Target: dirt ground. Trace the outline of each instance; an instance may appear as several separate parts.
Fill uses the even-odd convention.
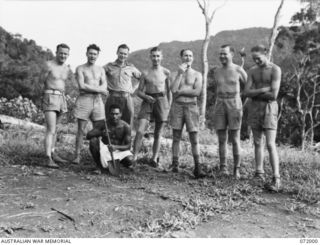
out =
[[[27,164],[20,162],[13,165],[0,160],[0,237],[69,237],[73,238],[92,237],[106,238],[135,237],[210,237],[218,238],[237,237],[320,237],[320,217],[302,212],[297,211],[297,207],[306,207],[306,205],[297,201],[290,196],[283,193],[270,193],[252,186],[247,178],[236,182],[230,178],[220,176],[214,172],[210,177],[200,180],[195,180],[188,169],[176,174],[154,169],[146,165],[139,165],[134,172],[124,169],[120,178],[116,178],[106,174],[97,175],[94,171],[94,165],[85,165],[81,167],[70,165],[65,165],[56,170],[41,166],[43,159],[37,156],[30,156]],[[320,205],[316,204],[309,208],[319,209]]]

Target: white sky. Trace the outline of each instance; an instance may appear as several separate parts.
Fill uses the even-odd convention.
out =
[[[156,46],[161,42],[198,40],[203,38],[205,33],[204,18],[195,0],[143,0],[109,0],[83,1],[79,0],[65,1],[60,0],[52,1],[37,0],[33,1],[25,0],[16,1],[8,0],[0,0],[0,25],[12,34],[19,33],[24,37],[35,40],[37,44],[50,49],[54,52],[57,44],[61,42],[67,43],[72,49],[67,63],[71,64],[72,68],[86,62],[85,52],[88,45],[95,42],[102,50],[97,64],[102,65],[116,59],[116,47],[122,43],[127,43],[132,51]],[[253,27],[272,27],[274,16],[281,0],[229,0],[225,6],[217,11],[214,19],[213,34],[223,30],[232,30]],[[291,16],[300,9],[300,2],[296,0],[286,0],[282,12],[281,24],[288,24]],[[212,1],[212,6],[219,6],[221,1]]]

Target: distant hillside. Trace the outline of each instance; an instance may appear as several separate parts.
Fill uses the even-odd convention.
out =
[[[208,50],[208,56],[210,68],[219,64],[218,55],[219,47],[224,44],[231,44],[236,50],[236,54],[234,59],[235,63],[241,64],[241,60],[238,52],[244,47],[247,54],[245,68],[251,67],[253,63],[249,55],[252,47],[258,44],[267,44],[271,30],[266,28],[250,28],[246,29],[229,31],[223,31],[212,37]],[[180,62],[179,51],[184,48],[189,48],[194,51],[194,68],[200,71],[202,69],[201,60],[201,56],[202,40],[198,40],[187,42],[174,41],[167,43],[160,43],[159,46],[163,51],[164,55],[163,65],[172,71],[175,71],[177,66]],[[139,69],[144,70],[150,66],[149,53],[150,48],[133,52],[130,56],[130,61],[136,65]],[[275,47],[275,62],[280,63],[287,54],[287,51]]]

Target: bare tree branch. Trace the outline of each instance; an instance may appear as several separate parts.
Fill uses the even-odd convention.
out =
[[[228,0],[225,0],[223,4],[222,4],[216,8],[214,10],[211,15],[210,20],[211,21],[212,21],[217,10],[218,10],[224,6],[224,4],[225,6]]]

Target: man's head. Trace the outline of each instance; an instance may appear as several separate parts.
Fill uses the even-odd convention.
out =
[[[268,63],[267,52],[268,51],[266,47],[262,45],[256,45],[258,46],[254,46],[251,50],[252,56],[253,61],[259,66],[262,67],[266,65]]]
[[[162,54],[162,50],[161,50],[157,47],[155,47],[150,50],[150,58],[152,62],[152,64],[155,68],[155,66],[159,66],[161,65],[162,57],[163,57]]]
[[[219,59],[222,65],[227,65],[231,63],[234,55],[235,50],[234,49],[231,45],[227,44],[220,46],[219,57]]]
[[[86,57],[87,55],[87,60],[89,64],[94,64],[96,61],[98,57],[100,50],[100,48],[95,44],[90,44],[87,48]]]
[[[116,104],[112,104],[109,108],[109,118],[110,122],[114,123],[112,124],[116,124],[120,121],[122,114],[120,106]]]
[[[58,44],[56,48],[56,61],[60,64],[64,64],[69,55],[70,48],[67,44],[61,43],[62,44]]]
[[[193,52],[189,49],[182,49],[180,52],[180,56],[183,63],[185,63],[189,66],[191,66],[191,65],[193,61]]]
[[[130,51],[129,47],[125,44],[122,44],[118,46],[117,52],[118,60],[121,62],[125,62],[127,60],[129,53],[129,49]]]

